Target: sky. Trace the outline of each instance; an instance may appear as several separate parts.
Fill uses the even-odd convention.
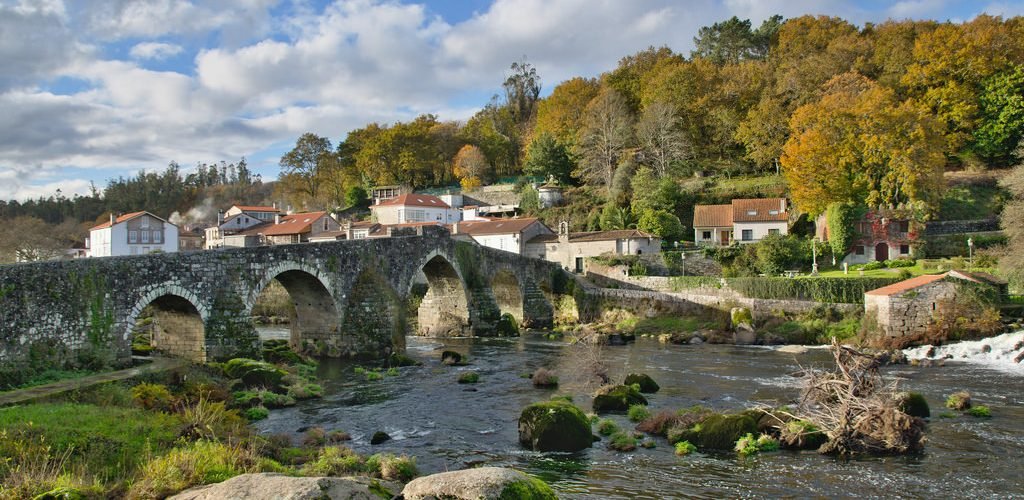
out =
[[[903,0],[898,2],[835,0],[99,0],[0,0],[0,199],[26,199],[60,192],[66,196],[87,193],[92,182],[101,190],[109,179],[165,167],[174,160],[187,172],[199,162],[236,162],[243,157],[266,180],[277,178],[278,160],[303,132],[312,132],[338,143],[351,130],[376,122],[406,121],[426,112],[445,120],[466,120],[500,90],[511,63],[525,57],[541,75],[544,96],[560,82],[575,76],[596,76],[615,67],[620,58],[651,46],[666,46],[688,55],[698,28],[735,16],[758,24],[775,13],[788,18],[808,14],[836,15],[858,24],[903,18],[963,21],[982,13],[1007,16],[1024,15],[1024,1]]]

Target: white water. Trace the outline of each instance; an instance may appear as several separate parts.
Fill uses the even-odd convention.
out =
[[[909,360],[920,360],[927,359],[969,363],[982,365],[1002,371],[1024,376],[1024,360],[1018,363],[1014,360],[1024,353],[1024,330],[975,341],[965,341],[939,346],[927,345],[903,350]]]

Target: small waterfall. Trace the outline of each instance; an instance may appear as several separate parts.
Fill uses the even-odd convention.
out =
[[[978,364],[1013,373],[1024,375],[1024,330],[1009,333],[980,340],[956,342],[940,346],[927,345],[903,350],[909,360],[945,360]]]

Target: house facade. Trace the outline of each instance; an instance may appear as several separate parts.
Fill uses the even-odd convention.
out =
[[[265,243],[274,245],[281,244],[289,244],[307,242],[312,237],[316,237],[323,233],[339,232],[341,228],[339,224],[331,215],[324,211],[301,213],[277,217],[274,224],[251,229],[245,232],[250,235],[254,232],[262,237]]]
[[[655,254],[661,251],[661,239],[654,235],[633,229],[589,232],[569,233],[567,222],[561,222],[558,234],[539,234],[528,240],[524,250],[524,255],[559,263],[565,269],[580,273],[586,272],[586,259],[604,254],[635,255]]]
[[[439,198],[435,196],[422,194],[403,194],[393,198],[382,200],[370,207],[374,220],[378,223],[385,225],[434,222],[444,224],[450,224],[461,220],[461,212]]]
[[[695,205],[694,210],[694,218],[693,222],[695,243],[706,245],[728,245],[734,242],[745,244],[757,242],[772,234],[781,235],[788,234],[789,213],[786,198],[764,198],[762,199],[735,199],[728,205]]]
[[[877,261],[912,258],[918,241],[918,226],[905,211],[895,210],[872,209],[866,211],[864,215],[854,223],[853,230],[855,234],[851,245],[840,262],[851,265]],[[816,236],[823,241],[828,241],[834,229],[829,227],[826,215],[822,214],[816,220]]]
[[[250,206],[234,205],[224,212],[218,211],[217,225],[205,229],[205,239],[204,248],[209,249],[227,246],[248,246],[239,244],[246,238],[229,238],[239,235],[259,226],[273,224],[277,216],[281,214],[280,210],[272,206]]]
[[[154,252],[177,252],[179,248],[179,232],[177,226],[148,212],[141,211],[127,214],[116,217],[112,214],[109,221],[91,228],[88,244],[90,257],[98,257],[148,254]]]
[[[451,231],[454,237],[467,237],[481,245],[518,254],[525,254],[527,242],[538,235],[554,235],[553,231],[536,218],[523,218],[518,219],[481,220],[457,222],[451,226]]]

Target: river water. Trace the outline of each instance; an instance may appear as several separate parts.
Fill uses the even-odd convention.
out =
[[[320,375],[325,381],[325,397],[272,412],[269,418],[256,424],[261,433],[290,433],[298,442],[302,429],[313,426],[350,432],[354,439],[347,444],[362,454],[385,452],[414,455],[422,474],[481,465],[510,466],[544,479],[564,498],[867,497],[1024,497],[1024,370],[991,369],[982,364],[947,361],[943,367],[894,366],[886,369],[886,374],[900,378],[902,388],[924,394],[932,409],[926,451],[920,456],[843,460],[807,452],[779,452],[740,458],[733,454],[696,454],[679,458],[665,439],[655,438],[657,447],[626,453],[606,450],[604,440],[577,454],[542,453],[525,450],[518,445],[517,420],[522,407],[558,394],[572,394],[575,403],[589,412],[591,387],[578,374],[584,372],[579,359],[594,356],[566,343],[531,334],[512,339],[408,339],[408,353],[424,365],[401,368],[399,375],[372,382],[353,372],[354,364],[327,359],[321,363]],[[792,402],[799,395],[799,381],[792,374],[806,367],[830,367],[830,353],[817,347],[801,354],[788,354],[769,348],[720,345],[663,345],[652,339],[640,339],[633,345],[603,347],[601,356],[618,382],[629,372],[649,373],[661,386],[661,391],[648,397],[652,413],[700,404],[719,410],[743,409],[756,404],[780,405]],[[961,389],[970,391],[976,403],[991,407],[991,420],[969,417],[939,418],[946,395]],[[563,383],[558,390],[537,389],[523,376],[542,366],[555,370]],[[441,366],[439,353],[446,348],[469,356],[469,366]],[[457,374],[468,369],[480,373],[480,382],[472,386],[456,384]],[[370,436],[381,429],[394,439],[371,447]],[[612,415],[622,428],[632,427],[624,415]]]

